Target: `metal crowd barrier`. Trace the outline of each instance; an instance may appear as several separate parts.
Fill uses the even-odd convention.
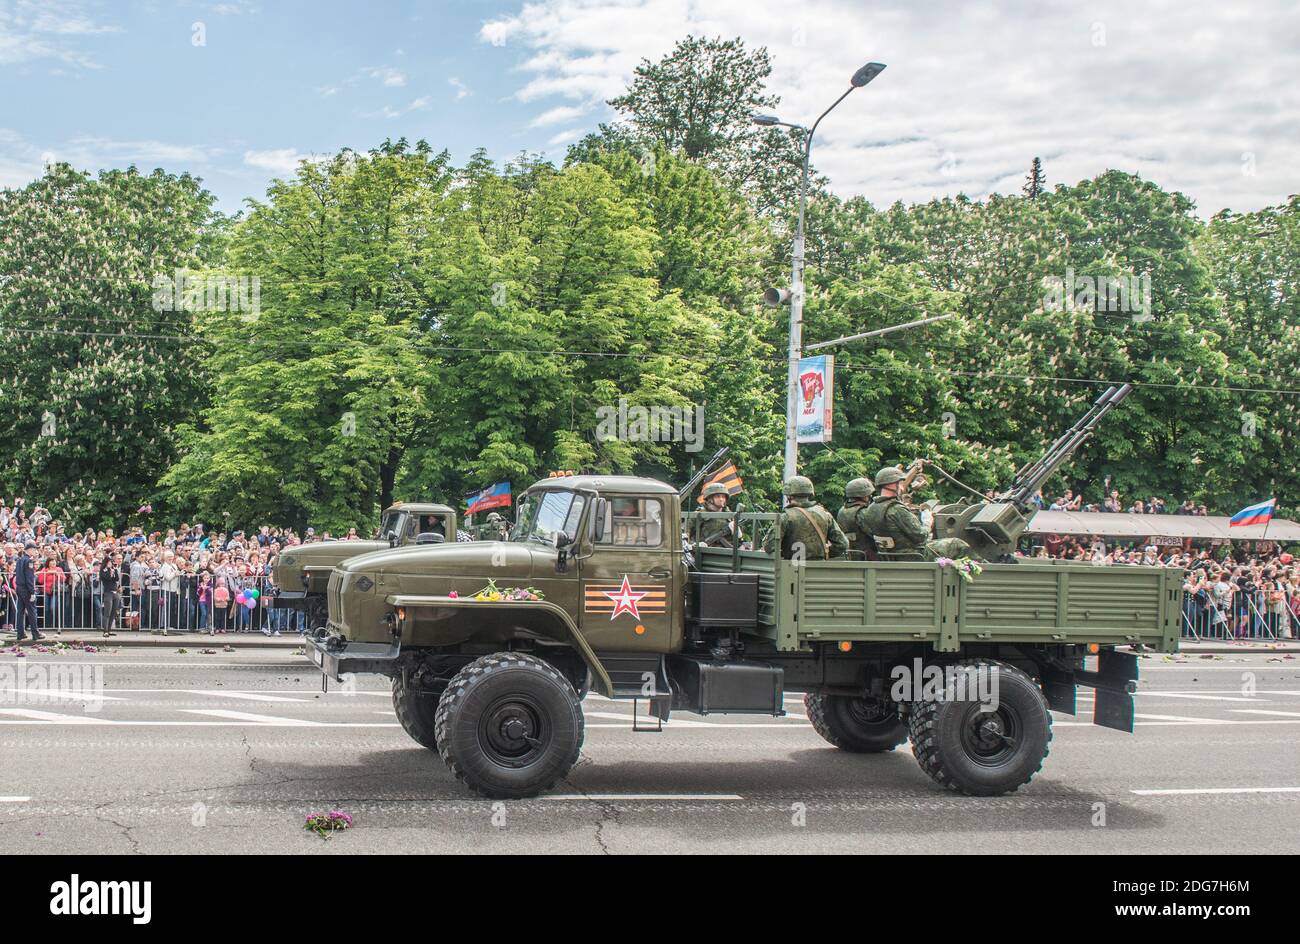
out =
[[[1182,637],[1195,640],[1237,640],[1272,641],[1300,638],[1300,613],[1292,605],[1290,596],[1279,603],[1268,601],[1268,591],[1236,590],[1227,598],[1220,598],[1209,592],[1192,593],[1184,592]]]
[[[145,631],[207,633],[216,632],[245,633],[260,632],[269,634],[304,631],[304,616],[301,612],[270,607],[275,588],[269,576],[229,579],[230,600],[223,607],[215,604],[212,584],[202,596],[196,582],[181,578],[173,591],[164,588],[161,582],[147,580],[143,586],[132,588],[128,571],[124,571],[115,612],[110,626],[105,626],[107,611],[105,593],[96,572],[70,585],[67,580],[54,581],[48,594],[38,585],[33,598],[39,631],[109,629],[114,632]],[[0,586],[0,611],[4,628],[12,630],[18,623],[18,602],[11,575]],[[256,589],[259,593],[252,607],[236,602],[240,591]]]

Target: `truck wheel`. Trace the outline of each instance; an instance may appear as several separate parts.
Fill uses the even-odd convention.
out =
[[[1051,736],[1051,716],[1040,688],[1028,675],[1012,666],[992,660],[974,660],[957,663],[944,688],[944,698],[914,703],[909,727],[914,753],[922,769],[939,784],[951,790],[971,796],[995,796],[1014,791],[1037,774],[1048,752]],[[992,696],[993,711],[982,711],[978,673],[987,673],[995,669],[996,676],[983,675],[994,687],[981,693]]]
[[[890,751],[907,740],[908,732],[892,704],[880,699],[831,694],[827,695],[808,693],[804,699],[808,717],[815,731],[829,743],[843,750],[856,753],[877,753]]]
[[[489,798],[521,798],[534,796],[554,786],[576,763],[585,733],[580,701],[572,685],[557,668],[542,660],[522,653],[500,652],[480,658],[462,668],[447,686],[436,711],[436,736],[440,753],[453,775],[473,791]]]
[[[419,744],[432,750],[439,750],[435,730],[435,719],[439,698],[439,691],[424,689],[417,678],[412,677],[410,687],[403,684],[402,675],[393,678],[392,691],[394,711],[404,730]]]

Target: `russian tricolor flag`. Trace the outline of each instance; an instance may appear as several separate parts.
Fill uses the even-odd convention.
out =
[[[1276,502],[1276,498],[1271,498],[1263,502],[1244,508],[1230,518],[1229,527],[1263,524],[1268,523],[1273,515]]]
[[[473,514],[477,512],[499,507],[508,507],[512,504],[511,483],[507,481],[498,483],[466,496],[467,509],[465,514]]]

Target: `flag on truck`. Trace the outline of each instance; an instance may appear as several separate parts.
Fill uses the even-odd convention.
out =
[[[508,481],[494,484],[471,494],[466,497],[466,515],[501,507],[508,507],[512,504],[511,485]]]
[[[702,493],[704,488],[711,484],[720,483],[726,487],[729,495],[734,496],[744,491],[743,482],[739,475],[734,462],[728,462],[725,466],[705,480],[701,487],[701,496],[697,498],[697,503],[702,504],[703,500]]]
[[[1263,524],[1267,524],[1272,518],[1275,508],[1276,498],[1271,498],[1267,500],[1243,509],[1232,516],[1229,522],[1229,527]]]

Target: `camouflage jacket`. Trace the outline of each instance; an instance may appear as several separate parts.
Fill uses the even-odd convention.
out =
[[[690,533],[691,539],[715,547],[725,547],[729,548],[733,546],[731,522],[725,519],[706,519],[699,523],[698,539],[693,529]]]
[[[814,501],[800,498],[790,500],[780,517],[782,558],[793,559],[796,548],[803,547],[803,557],[808,560],[844,558],[849,544],[844,533],[829,512]],[[774,542],[773,536],[769,536],[764,550],[772,551]],[[824,542],[819,531],[827,537]]]
[[[869,506],[866,502],[850,502],[841,507],[836,516],[836,521],[845,534],[849,549],[866,553],[873,553],[875,548],[871,538],[871,534],[864,521],[865,515]]]
[[[882,497],[876,496],[862,517],[862,523],[875,539],[881,554],[888,557],[910,556],[921,560],[924,548],[930,536],[928,530],[915,515],[899,502],[896,496]]]

